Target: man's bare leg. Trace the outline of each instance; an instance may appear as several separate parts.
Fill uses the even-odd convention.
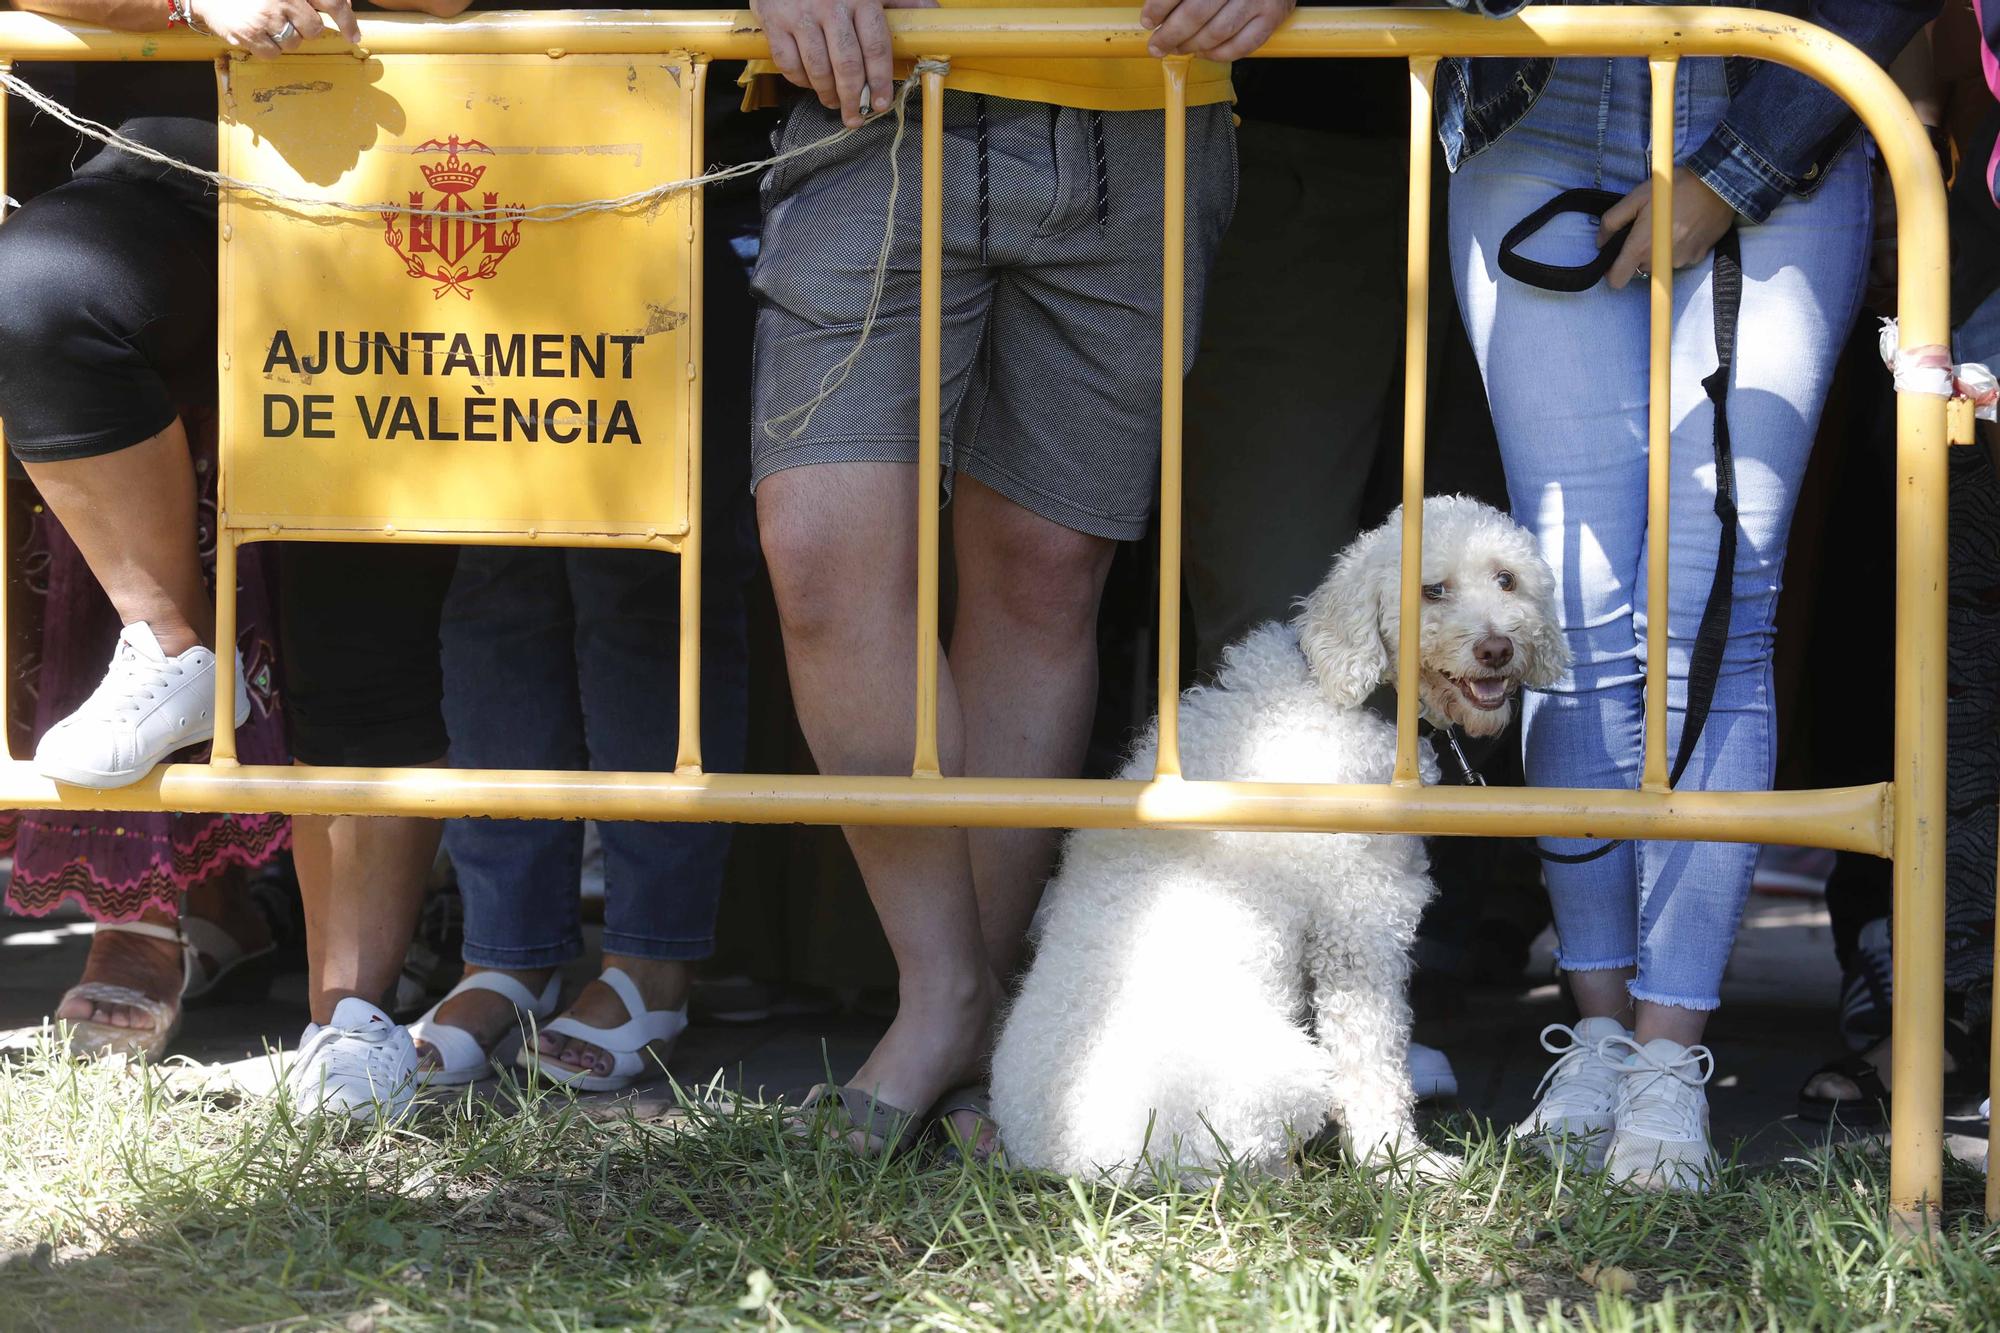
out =
[[[398,978],[415,928],[442,827],[439,821],[401,817],[296,816],[293,823],[294,862],[300,884],[307,937],[309,996],[312,1021],[326,1024],[340,1000],[353,996],[379,1006],[391,992]]]
[[[958,595],[949,657],[965,724],[965,772],[981,776],[1070,777],[1081,773],[1098,689],[1097,615],[1116,543],[1075,532],[1029,511],[971,478],[960,476],[955,485],[953,520]],[[971,865],[989,966],[1004,985],[1024,960],[1026,934],[1057,855],[1060,833],[1055,830],[974,830],[969,833]],[[953,1114],[953,1130],[982,1159],[995,1149],[993,1127],[968,1110]],[[980,1052],[982,1068],[994,1034],[990,1033]]]
[[[968,476],[956,480],[953,513],[958,597],[949,657],[965,726],[965,772],[975,776],[1072,777],[1081,774],[1098,688],[1097,620],[1102,591],[1116,547],[1113,541],[1073,531],[1031,512]],[[1020,965],[1027,931],[1055,858],[1060,834],[1054,830],[975,830],[969,834],[971,862],[989,965],[1003,981]]]
[[[908,774],[914,749],[915,627],[915,470],[903,464],[839,463],[789,469],[765,478],[756,493],[762,539],[780,614],[792,692],[804,732],[822,772],[853,775]],[[849,827],[846,834],[899,966],[898,1016],[850,1083],[891,1105],[919,1114],[976,1065],[997,988],[986,959],[965,834],[957,829]],[[961,770],[962,734],[958,699],[948,666],[940,662],[940,761],[947,774]]]

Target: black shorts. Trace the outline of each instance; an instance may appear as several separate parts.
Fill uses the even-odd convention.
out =
[[[13,454],[30,464],[111,454],[157,435],[174,421],[181,407],[213,404],[216,396],[216,217],[214,201],[197,182],[109,148],[90,160],[68,181],[31,200],[0,229],[0,421]],[[124,132],[191,161],[214,163],[215,128],[212,120],[166,117],[126,123]]]
[[[280,552],[280,616],[284,703],[292,755],[303,764],[394,768],[443,760],[449,745],[443,717],[439,626],[458,556],[456,546],[355,543],[283,543]]]

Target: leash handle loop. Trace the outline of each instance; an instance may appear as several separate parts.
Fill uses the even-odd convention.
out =
[[[1595,258],[1582,266],[1551,265],[1523,257],[1518,248],[1556,217],[1574,212],[1600,217],[1623,197],[1613,191],[1591,188],[1576,188],[1562,192],[1516,224],[1504,236],[1497,261],[1502,272],[1527,285],[1554,292],[1578,294],[1598,284],[1615,261],[1633,226],[1628,223],[1603,244]]]

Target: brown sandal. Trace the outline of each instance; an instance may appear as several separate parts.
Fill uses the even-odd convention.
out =
[[[860,1150],[863,1156],[880,1159],[897,1156],[916,1146],[929,1122],[925,1117],[879,1100],[872,1094],[854,1087],[823,1084],[814,1087],[786,1125],[789,1131],[802,1137],[820,1133],[843,1144],[850,1144],[850,1135],[857,1132],[865,1136],[870,1146]]]
[[[940,1098],[931,1111],[932,1120],[938,1125],[945,1142],[940,1155],[946,1163],[956,1164],[969,1160],[983,1162],[1002,1160],[1004,1152],[993,1117],[990,1091],[985,1085],[974,1083],[955,1088]],[[959,1113],[969,1113],[976,1117],[976,1125],[969,1139],[952,1124],[950,1117]],[[978,1150],[986,1131],[992,1131],[992,1144],[984,1154]]]

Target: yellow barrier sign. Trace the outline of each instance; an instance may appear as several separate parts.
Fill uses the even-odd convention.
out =
[[[596,207],[559,221],[524,220],[514,209],[612,199],[696,174],[693,69],[666,57],[342,56],[230,63],[222,85],[221,170],[293,196],[384,205],[359,213],[300,208],[237,190],[226,193],[221,218],[225,523],[245,536],[311,537],[386,531],[444,540],[540,536],[558,542],[651,541],[670,547],[688,529],[688,444],[694,393],[692,201],[684,194],[639,207]]]

